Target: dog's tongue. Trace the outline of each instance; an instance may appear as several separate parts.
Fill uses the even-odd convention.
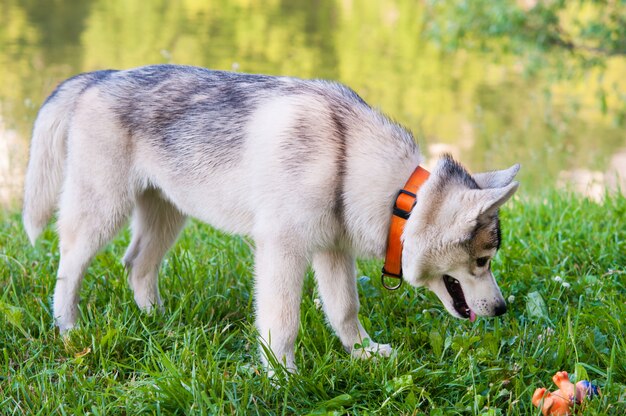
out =
[[[469,318],[470,322],[474,322],[476,319],[476,315],[470,308],[470,316]]]

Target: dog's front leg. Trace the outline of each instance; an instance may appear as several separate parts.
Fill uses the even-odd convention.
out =
[[[358,318],[359,304],[356,282],[356,270],[354,257],[344,252],[328,250],[315,253],[313,257],[313,266],[325,312],[331,325],[339,337],[345,349],[357,358],[367,358],[374,354],[389,356],[393,349],[387,344],[379,344],[373,341],[363,327]]]
[[[299,326],[299,319],[303,280],[307,262],[306,257],[303,253],[298,252],[298,248],[277,239],[259,241],[257,238],[257,246],[255,255],[256,287],[256,321],[261,343],[260,349],[262,361],[267,368],[273,373],[271,361],[268,352],[281,364],[285,366],[288,371],[292,372],[296,371],[294,348]]]

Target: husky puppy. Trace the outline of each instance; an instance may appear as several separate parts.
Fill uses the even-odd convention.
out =
[[[354,91],[334,82],[224,72],[186,66],[158,65],[120,71],[110,70],[80,74],[61,83],[42,105],[35,123],[26,178],[23,223],[33,245],[57,207],[60,261],[53,299],[53,317],[62,333],[76,325],[79,288],[87,267],[98,250],[111,240],[132,214],[132,239],[123,260],[129,270],[129,280],[137,305],[146,311],[162,307],[157,280],[159,265],[189,216],[229,232],[250,235],[255,243],[255,308],[263,361],[267,366],[269,351],[289,370],[295,369],[294,346],[298,330],[302,287],[307,263],[312,263],[327,318],[345,348],[355,356],[389,355],[391,346],[369,342],[367,348],[354,348],[369,336],[359,321],[355,256],[383,257],[395,196],[422,159],[412,134],[365,103]],[[490,269],[490,262],[500,245],[499,207],[514,194],[519,184],[512,181],[519,168],[472,175],[449,156],[442,157],[420,190],[403,232],[402,267],[405,279],[413,286],[425,286],[435,292],[451,315],[461,318],[502,315],[507,307]]]

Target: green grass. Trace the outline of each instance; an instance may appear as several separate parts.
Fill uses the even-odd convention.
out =
[[[584,374],[599,385],[604,395],[587,403],[585,415],[626,414],[626,199],[613,197],[602,205],[554,192],[539,202],[513,201],[502,212],[504,246],[493,264],[505,297],[515,297],[506,316],[491,320],[479,318],[474,324],[449,317],[433,294],[404,286],[394,293],[382,289],[378,280],[379,261],[359,262],[361,320],[376,341],[391,343],[398,351],[390,358],[367,361],[352,360],[344,351],[313,301],[318,296],[310,272],[305,285],[297,350],[298,375],[273,382],[260,372],[253,322],[252,250],[244,238],[226,236],[198,222],[190,223],[162,266],[160,287],[168,311],[163,315],[142,315],[135,306],[120,259],[130,238],[127,230],[95,258],[83,284],[80,327],[64,340],[51,325],[50,302],[58,259],[57,239],[50,226],[34,248],[29,246],[17,214],[0,213],[0,414],[324,414],[539,415],[529,401],[536,387],[551,386],[551,377],[558,369]]]

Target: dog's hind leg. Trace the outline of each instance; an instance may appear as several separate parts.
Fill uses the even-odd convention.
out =
[[[60,260],[56,284],[53,299],[53,314],[55,321],[61,332],[67,331],[75,325],[77,317],[80,288],[84,273],[92,259],[99,249],[113,238],[127,217],[130,210],[130,199],[121,194],[115,194],[110,188],[104,189],[97,189],[86,182],[85,178],[78,175],[69,175],[66,180],[61,200],[57,225],[59,237],[60,255]]]
[[[299,319],[302,288],[307,261],[306,256],[298,251],[302,244],[289,244],[280,238],[256,240],[255,265],[256,282],[256,318],[261,344],[261,355],[264,365],[269,368],[272,375],[272,361],[268,356],[268,351],[275,357],[278,362],[286,367],[288,371],[296,371],[294,348],[299,326]]]
[[[158,283],[158,270],[164,255],[175,241],[185,221],[185,216],[172,204],[163,198],[159,191],[154,189],[148,189],[138,196],[132,222],[132,240],[125,254],[123,261],[129,271],[129,283],[133,291],[135,300],[139,307],[148,312],[154,307],[162,308],[162,302],[159,294]]]
[[[367,333],[358,319],[359,303],[356,281],[355,261],[353,256],[340,251],[327,250],[316,252],[313,256],[312,262],[324,310],[330,324],[340,339],[345,349],[354,356],[360,358],[366,358],[374,354],[388,356],[393,351],[389,345],[375,343]]]

